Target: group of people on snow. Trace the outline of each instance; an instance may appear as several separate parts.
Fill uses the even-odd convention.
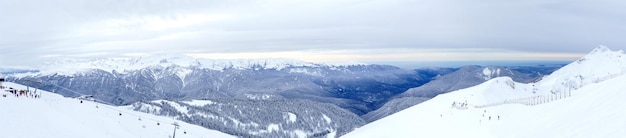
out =
[[[458,109],[467,109],[468,107],[467,101],[463,102],[458,102],[454,101],[452,104],[452,107],[454,107]]]
[[[479,119],[480,124],[481,122],[482,124],[483,120],[499,120],[501,119],[500,115],[495,114],[494,116],[492,113],[488,113],[486,109],[482,111],[482,117],[483,118]],[[463,109],[468,109],[469,107],[469,103],[468,105],[467,101],[463,102],[453,101],[452,105],[452,108]],[[440,117],[443,117],[443,114],[440,114]],[[478,108],[480,107],[476,107],[474,108]]]
[[[488,118],[488,120],[492,120],[492,116],[490,114],[489,116],[487,112],[485,109],[482,115],[482,117]],[[500,115],[499,115],[494,116],[493,117],[493,118],[495,121],[496,117],[497,116],[497,120],[500,120]],[[486,115],[487,113],[487,117]]]
[[[29,89],[25,90],[21,90],[15,89],[11,87],[7,87],[9,88],[8,89],[4,91],[11,93],[11,95],[15,96],[16,97],[27,97],[36,98],[40,98],[40,95],[35,92],[37,91],[32,91],[32,93]],[[8,88],[5,86],[0,86],[0,89],[4,90],[4,89]],[[5,97],[8,95],[6,94],[2,94],[3,97]]]

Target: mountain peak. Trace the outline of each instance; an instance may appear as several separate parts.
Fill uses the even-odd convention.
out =
[[[610,49],[606,46],[602,45],[599,46],[592,50],[589,54],[598,54],[602,53],[609,52],[612,50]]]
[[[550,131],[529,134],[523,131],[506,131],[498,132],[492,130],[518,130],[530,128],[539,125],[545,125],[547,119],[551,122],[569,122],[567,123],[548,123],[549,128],[561,126],[571,127],[578,130],[588,130],[608,125],[615,126],[625,126],[624,121],[614,121],[613,116],[623,116],[626,112],[615,112],[625,101],[620,99],[626,86],[622,84],[626,79],[623,73],[626,69],[626,55],[621,51],[611,51],[607,46],[599,46],[587,55],[572,63],[554,72],[539,82],[531,83],[518,83],[507,77],[494,78],[484,83],[471,87],[439,95],[434,98],[361,127],[342,137],[417,137],[422,136],[453,137],[461,137],[465,136],[478,137],[558,137],[567,132],[557,133]],[[606,131],[581,131],[570,136],[591,137],[601,135],[609,137],[622,135],[624,134],[615,134],[613,130]],[[602,119],[585,122],[579,122],[590,117],[586,115],[571,117],[572,114],[584,114],[592,110],[600,114],[593,115]],[[459,131],[474,133],[469,135],[465,133],[461,136],[454,133],[440,133],[444,132],[456,132]],[[542,116],[535,116],[536,111],[548,111],[549,113]],[[415,133],[415,130],[426,130],[425,133]],[[492,73],[492,70],[483,70],[485,74]],[[520,122],[529,126],[520,127]],[[463,106],[455,106],[459,103]],[[552,101],[559,101],[546,104]]]
[[[579,87],[583,85],[597,82],[606,79],[611,78],[622,75],[626,70],[626,64],[623,63],[626,61],[626,56],[622,50],[616,51],[611,51],[608,47],[604,46],[599,46],[590,52],[590,53],[552,73],[550,76],[543,78],[542,82],[562,82],[555,85],[552,90],[555,91],[565,91],[573,87]],[[553,84],[551,83],[545,83],[548,84]]]
[[[624,60],[621,60],[625,53],[621,50],[615,51],[613,51],[606,46],[602,45],[600,45],[592,50],[586,55],[577,60],[575,63],[581,64],[584,62],[588,62],[592,61],[597,62],[604,61],[621,62]]]
[[[214,70],[237,69],[243,70],[250,69],[258,70],[261,69],[267,69],[280,70],[291,67],[332,67],[358,65],[365,65],[363,64],[321,64],[302,61],[293,59],[281,58],[267,58],[245,59],[220,59],[200,58],[182,54],[168,54],[164,55],[154,55],[131,58],[107,58],[85,59],[69,59],[61,60],[45,63],[34,68],[38,72],[31,72],[19,74],[15,76],[25,76],[48,75],[53,74],[69,76],[83,72],[88,72],[94,70],[101,70],[107,72],[117,72],[121,73],[138,70],[151,67],[168,67],[197,68]]]

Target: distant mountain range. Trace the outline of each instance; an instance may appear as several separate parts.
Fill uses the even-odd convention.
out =
[[[68,60],[45,64],[31,70],[8,73],[8,80],[68,96],[92,95],[101,102],[117,105],[132,105],[141,111],[168,116],[243,137],[285,137],[297,132],[311,136],[324,136],[328,134],[342,135],[359,126],[429,99],[439,94],[475,85],[499,76],[510,76],[519,81],[526,82],[535,81],[559,68],[561,66],[495,67],[468,66],[460,68],[429,68],[409,70],[387,65],[372,65],[364,64],[334,65],[318,64],[285,59],[223,60],[200,59],[179,55],[168,55],[127,59]],[[295,120],[302,125],[293,125],[279,118],[272,121],[265,118],[275,118],[286,113],[313,119]],[[217,102],[224,106],[194,106],[183,103],[191,100],[207,100]],[[189,111],[165,110],[155,111],[142,109],[171,109],[173,102]],[[270,123],[281,126],[279,130],[262,133]],[[165,100],[169,102],[155,104],[154,100]],[[241,126],[242,119],[249,126]],[[333,122],[326,122],[328,117]],[[261,104],[270,106],[257,106]]]

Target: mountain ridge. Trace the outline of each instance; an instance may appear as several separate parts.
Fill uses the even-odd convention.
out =
[[[399,112],[368,124],[349,133],[343,137],[414,137],[418,136],[441,137],[560,137],[620,136],[624,134],[621,128],[626,125],[623,121],[614,121],[615,116],[623,116],[626,112],[615,111],[624,103],[622,99],[624,86],[622,85],[626,78],[623,74],[626,68],[623,64],[626,56],[622,51],[611,51],[608,47],[600,46],[588,54],[534,83],[519,83],[508,77],[498,77],[475,86],[439,95],[432,99]],[[588,130],[573,132],[569,130]],[[558,127],[563,129],[549,129]],[[598,126],[602,130],[595,130]],[[444,133],[452,131],[457,133]],[[418,134],[414,131],[421,130]]]
[[[290,67],[327,67],[331,68],[336,67],[369,65],[364,63],[337,63],[333,64],[323,63],[315,63],[302,61],[293,59],[281,58],[269,58],[247,59],[220,59],[196,58],[185,55],[158,55],[156,56],[151,56],[131,58],[107,58],[85,59],[68,59],[45,63],[41,65],[34,67],[38,72],[23,73],[21,76],[25,76],[46,75],[57,74],[69,76],[83,72],[96,69],[102,70],[110,73],[114,72],[122,73],[139,70],[145,68],[156,66],[166,67],[175,66],[190,68],[209,69],[213,70],[238,69],[242,70],[249,69],[259,70],[260,69],[268,69],[281,70]]]

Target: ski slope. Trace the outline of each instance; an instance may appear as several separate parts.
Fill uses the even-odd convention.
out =
[[[496,78],[476,86],[440,95],[430,100],[364,126],[342,137],[349,138],[384,137],[392,137],[396,138],[407,137],[525,137],[624,137],[626,133],[622,128],[626,128],[626,110],[621,110],[626,103],[626,92],[626,78],[623,74],[626,69],[623,64],[626,57],[622,51],[612,51],[606,47],[600,46],[587,55],[555,72],[537,83],[524,84],[515,82],[506,77]]]
[[[175,135],[176,138],[222,138],[235,137],[218,131],[208,129],[169,118],[151,115],[139,112],[132,111],[121,107],[111,106],[88,101],[74,98],[67,98],[53,93],[45,92],[38,90],[37,93],[43,93],[41,98],[24,97],[26,96],[17,97],[8,92],[4,89],[0,92],[0,96],[6,94],[6,97],[0,97],[0,137],[7,138],[41,138],[46,137],[53,138],[57,137],[70,138],[165,138],[174,136],[175,122],[179,125]],[[27,90],[26,86],[8,82],[4,82],[2,86],[10,87],[21,90]],[[35,89],[30,88],[31,92]]]

